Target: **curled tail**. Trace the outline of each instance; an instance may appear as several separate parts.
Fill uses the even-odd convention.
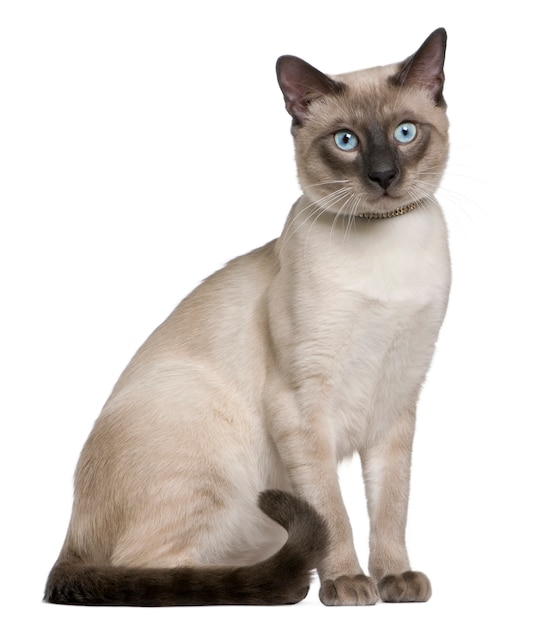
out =
[[[46,584],[45,601],[56,604],[122,606],[238,605],[268,605],[291,604],[301,601],[307,595],[312,570],[317,566],[324,555],[329,540],[325,522],[308,503],[286,492],[270,490],[259,495],[259,508],[288,531],[288,538],[283,547],[271,557],[254,565],[239,567],[182,567],[173,569],[133,568],[88,565],[76,558],[63,557],[54,565]]]

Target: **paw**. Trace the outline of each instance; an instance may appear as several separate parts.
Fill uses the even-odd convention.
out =
[[[319,597],[322,603],[329,606],[355,606],[372,605],[376,603],[378,599],[378,593],[374,581],[370,578],[362,574],[354,576],[342,576],[333,580],[325,580],[321,585],[319,593]]]
[[[381,579],[378,586],[381,599],[385,602],[393,603],[400,602],[426,602],[431,596],[432,591],[430,582],[426,575],[420,572],[409,571],[399,575],[388,575]]]

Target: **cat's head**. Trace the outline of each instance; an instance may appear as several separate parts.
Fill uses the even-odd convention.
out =
[[[278,81],[283,92],[287,109],[293,120],[292,130],[294,137],[299,180],[306,197],[318,208],[342,215],[389,214],[405,206],[433,195],[442,177],[448,154],[448,122],[443,94],[446,33],[444,29],[438,29],[431,34],[416,53],[401,63],[329,77],[297,57],[283,56],[278,59],[277,67]]]

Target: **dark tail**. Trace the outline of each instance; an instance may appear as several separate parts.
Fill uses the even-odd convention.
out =
[[[259,508],[288,531],[288,540],[275,555],[252,566],[203,568],[190,567],[171,569],[134,568],[87,565],[77,559],[63,558],[56,563],[48,578],[44,600],[51,603],[77,605],[136,606],[221,605],[268,605],[291,604],[301,601],[307,595],[312,571],[324,556],[328,541],[327,529],[324,521],[310,505],[298,498],[282,491],[270,490],[259,495]]]

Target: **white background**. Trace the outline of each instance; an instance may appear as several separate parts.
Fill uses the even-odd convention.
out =
[[[558,624],[557,526],[557,330],[558,210],[557,35],[550,3],[456,2],[308,1],[257,2],[19,1],[0,3],[1,414],[1,609],[10,624],[131,623],[190,624],[205,620],[260,622],[387,624],[491,624],[519,618],[538,624]],[[232,258],[277,236],[291,204],[298,196],[288,119],[275,78],[274,62],[281,53],[297,54],[326,72],[335,73],[404,59],[439,25],[449,33],[446,94],[452,125],[452,158],[439,195],[449,222],[455,276],[450,308],[420,407],[414,457],[408,540],[413,565],[431,575],[435,595],[426,605],[333,609],[319,605],[316,585],[302,605],[274,608],[101,609],[42,605],[43,584],[63,541],[71,507],[73,470],[81,447],[118,374],[147,335],[200,280]],[[367,525],[358,466],[351,464],[341,468],[344,492],[351,513],[360,559],[366,564]]]

